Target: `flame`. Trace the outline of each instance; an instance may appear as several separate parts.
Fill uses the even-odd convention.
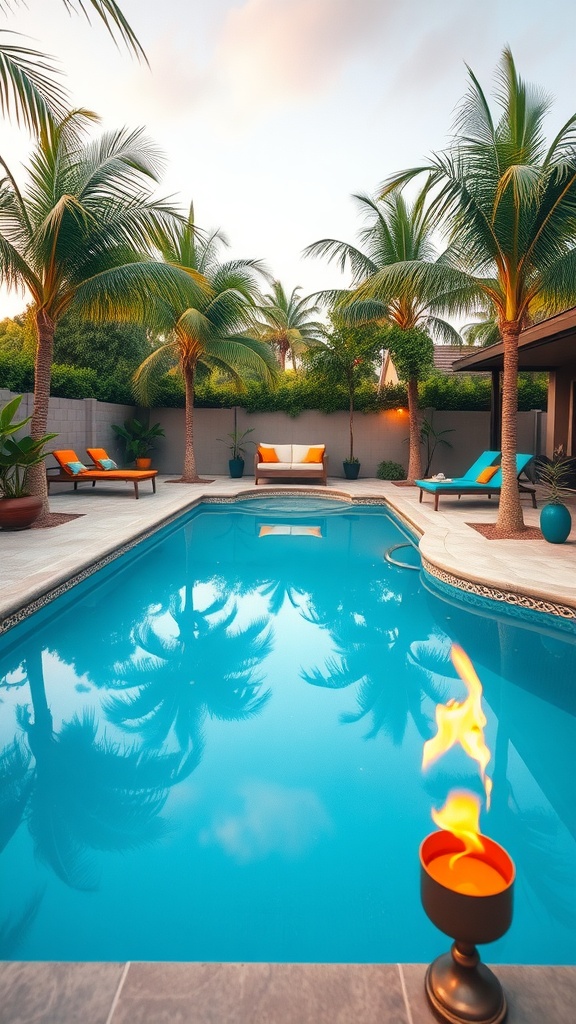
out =
[[[449,865],[451,869],[457,860],[467,854],[475,852],[481,852],[485,849],[480,836],[479,815],[480,817],[481,799],[475,794],[462,790],[454,790],[448,797],[444,806],[438,811],[432,810],[431,815],[436,825],[441,829],[449,831],[459,838],[464,843],[464,850],[455,854],[450,860]]]
[[[436,712],[437,734],[432,738],[424,743],[422,768],[425,769],[453,746],[459,743],[465,752],[479,764],[482,779],[485,789],[487,810],[490,805],[490,796],[492,788],[492,781],[486,774],[486,769],[491,757],[491,753],[485,742],[483,729],[486,723],[486,718],[481,708],[482,685],[469,658],[462,648],[454,643],[451,648],[451,658],[455,668],[468,690],[468,697],[463,701],[450,700],[446,705],[437,705]]]

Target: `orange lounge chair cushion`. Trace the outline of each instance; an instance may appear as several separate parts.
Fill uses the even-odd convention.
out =
[[[150,479],[157,475],[158,470],[101,470],[85,469],[78,473],[74,474],[70,468],[68,463],[80,462],[76,454],[73,450],[57,450],[52,453],[62,469],[69,474],[71,478],[79,479],[114,480],[141,480]]]
[[[63,470],[71,476],[77,476],[81,474],[75,472],[70,468],[70,464],[77,464],[82,465],[75,451],[70,449],[71,450],[56,450],[52,453]]]
[[[109,471],[118,469],[117,464],[109,456],[106,450],[102,448],[87,448],[86,451],[88,456],[95,464],[98,469]]]

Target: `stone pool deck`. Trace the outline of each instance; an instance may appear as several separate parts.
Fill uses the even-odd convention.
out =
[[[302,964],[66,963],[0,963],[0,1024],[304,1024],[432,1024],[434,1019],[422,994],[425,965]],[[223,477],[202,485],[166,484],[166,478],[159,478],[156,496],[143,487],[138,502],[123,485],[82,489],[56,488],[50,498],[52,512],[76,513],[80,517],[52,529],[0,534],[0,630],[18,619],[22,606],[42,600],[65,582],[203,498],[228,498],[255,492],[252,479],[233,481]],[[330,478],[328,493],[387,501],[420,536],[420,549],[429,569],[441,579],[460,580],[469,589],[501,598],[507,594],[526,606],[551,611],[576,620],[576,530],[565,545],[550,545],[543,540],[489,541],[468,524],[495,522],[496,502],[472,497],[442,499],[439,512],[434,513],[431,502],[418,503],[418,490],[368,478],[353,482]],[[569,1024],[574,1018],[576,1002],[576,967],[497,967],[509,1001],[508,1024]],[[539,511],[525,506],[525,524],[537,526]],[[259,486],[258,493],[301,490],[292,486]],[[314,486],[314,490],[326,495],[324,487]]]

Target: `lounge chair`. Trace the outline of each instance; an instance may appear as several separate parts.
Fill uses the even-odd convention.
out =
[[[493,494],[500,494],[502,482],[502,476],[500,464],[501,452],[486,451],[473,464],[462,477],[442,480],[432,479],[416,480],[416,484],[420,489],[419,501],[422,502],[424,490],[434,494],[434,510],[438,511],[439,500],[440,494],[457,494],[459,499],[464,494],[487,494],[490,499]],[[516,465],[518,477],[525,470],[534,455],[518,453],[516,457]],[[529,484],[518,482],[520,493],[530,493],[532,501],[532,506],[536,508],[535,488]]]
[[[75,491],[79,482],[91,482],[93,487],[99,481],[120,481],[133,483],[135,498],[139,498],[138,484],[146,480],[151,480],[153,492],[157,492],[155,479],[158,470],[132,470],[113,468],[107,469],[103,468],[102,460],[110,461],[104,449],[87,449],[88,454],[95,464],[87,467],[79,460],[75,450],[57,450],[52,453],[58,463],[58,467],[47,468],[47,485],[49,490],[51,484],[57,482],[73,482]]]

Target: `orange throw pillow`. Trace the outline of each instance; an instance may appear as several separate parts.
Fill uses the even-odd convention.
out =
[[[322,463],[323,459],[324,451],[324,446],[320,447],[310,447],[306,455],[302,461],[302,463],[309,463],[318,464]]]
[[[476,482],[484,484],[489,483],[499,470],[501,466],[491,466],[484,469],[477,477]]]
[[[260,462],[267,463],[272,463],[280,461],[277,455],[275,448],[273,447],[260,446],[258,449],[258,454]]]

